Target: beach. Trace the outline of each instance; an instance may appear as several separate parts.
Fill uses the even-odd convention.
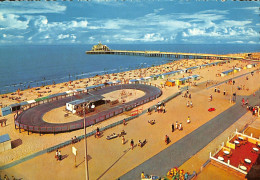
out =
[[[187,83],[184,85],[169,87],[165,85],[167,79],[159,79],[151,81],[151,85],[155,85],[160,88],[163,92],[161,96],[155,100],[138,107],[134,110],[140,109],[144,110],[174,94],[181,91],[181,89],[189,85],[189,90],[192,95],[191,99],[183,97],[185,92],[170,101],[166,105],[166,114],[161,114],[154,112],[150,115],[145,114],[128,122],[127,126],[120,125],[105,131],[103,137],[96,140],[93,136],[88,138],[89,148],[88,152],[92,158],[89,162],[91,176],[95,179],[101,177],[105,179],[113,179],[121,176],[133,168],[166,148],[163,141],[165,134],[170,135],[171,141],[170,145],[201,126],[207,122],[232,106],[230,102],[231,94],[236,92],[238,96],[246,96],[252,94],[260,88],[259,79],[259,71],[256,71],[252,76],[250,72],[259,69],[259,65],[249,69],[244,69],[245,65],[254,63],[249,61],[230,61],[230,63],[193,70],[188,73],[178,74],[168,79],[177,79],[196,74],[200,76],[199,80],[195,81],[197,85]],[[190,67],[203,65],[208,63],[217,62],[217,60],[200,59],[192,60],[184,59],[157,66],[110,74],[100,75],[84,79],[40,87],[30,89],[10,94],[1,95],[1,102],[3,106],[47,96],[53,94],[75,89],[85,88],[90,86],[117,80],[127,84],[132,79],[137,79],[165,73]],[[13,113],[2,118],[7,118],[7,126],[1,127],[1,134],[8,133],[12,140],[19,140],[23,143],[15,145],[15,148],[1,153],[0,160],[0,166],[9,163],[31,154],[71,139],[73,136],[79,136],[83,134],[83,130],[78,130],[66,133],[52,134],[45,134],[41,135],[32,133],[28,136],[26,132],[19,133],[19,131],[14,129]],[[33,169],[32,165],[36,160],[42,162],[36,166],[41,169],[48,165],[57,170],[61,168],[69,170],[73,156],[71,154],[71,146],[62,149],[62,153],[70,155],[57,166],[54,160],[54,153],[45,154],[8,169],[4,172],[20,177],[37,177],[41,178],[37,172],[32,173]],[[59,109],[55,109],[49,112],[43,117],[47,122],[58,123],[62,123],[65,105]],[[87,128],[87,133],[94,131],[97,126],[101,128],[130,116],[132,115],[128,113],[123,113],[119,115]],[[120,132],[123,128],[127,133],[126,138],[129,142],[122,146],[120,138],[110,141],[105,139],[106,136],[115,132]],[[148,143],[142,148],[137,147],[132,151],[126,151],[129,147],[129,143],[130,139],[134,139],[136,143],[140,139],[147,139]],[[171,124],[176,122],[183,123],[184,130],[171,133]],[[223,76],[218,76],[221,72],[232,69],[235,66],[241,68],[241,70],[231,75]],[[83,141],[74,145],[79,149],[79,161],[82,161],[84,156]],[[126,101],[143,96],[142,92],[133,92],[127,92],[135,95],[127,97]],[[107,94],[106,97],[112,99],[117,99],[122,91],[111,94]],[[82,178],[83,174],[72,173],[71,178]],[[235,86],[224,81],[235,77]],[[71,115],[66,121],[73,121],[79,118],[75,115]],[[156,124],[152,126],[146,122],[152,119],[156,119]],[[218,110],[211,113],[206,112],[209,107],[213,107]],[[83,164],[72,172],[83,172]],[[192,100],[193,108],[186,107],[187,102]],[[30,170],[22,171],[22,166],[31,166]],[[189,115],[191,118],[191,123],[187,125],[186,120]],[[213,102],[208,101],[210,94],[213,94]],[[220,93],[214,92],[215,85],[220,91]],[[68,176],[60,174],[58,180]],[[119,158],[119,162],[109,168]],[[48,176],[52,178],[55,174],[50,173]],[[223,95],[224,89],[226,94]],[[241,90],[237,89],[241,86]]]

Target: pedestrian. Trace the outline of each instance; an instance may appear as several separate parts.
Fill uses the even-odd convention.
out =
[[[179,130],[183,130],[182,123],[180,123],[179,128]]]
[[[190,116],[188,116],[187,121],[188,125],[191,121],[190,120]]]
[[[58,162],[59,157],[58,159],[58,154],[59,154],[57,149],[55,156],[55,157]]]
[[[174,124],[172,123],[171,127],[172,125],[172,132],[174,132]]]
[[[125,139],[123,135],[122,137],[122,143],[124,146],[125,143]]]
[[[188,100],[187,105],[188,108],[190,104]]]
[[[189,94],[189,98],[191,99],[191,94]]]
[[[249,101],[247,97],[246,104],[247,106],[249,103]]]
[[[132,151],[134,147],[134,142],[132,138],[130,143],[131,147]]]
[[[186,90],[187,94],[189,94],[189,90],[188,89]]]
[[[62,158],[61,151],[58,151],[58,159],[61,160],[62,160]]]
[[[245,101],[243,97],[242,99],[242,106],[246,105],[245,104]]]
[[[226,95],[226,92],[224,88],[223,95]]]
[[[215,88],[215,93],[217,90],[215,86]]]
[[[190,106],[192,109],[193,105],[192,101],[190,101],[190,102]]]
[[[178,129],[178,121],[176,121],[175,125],[175,129]]]

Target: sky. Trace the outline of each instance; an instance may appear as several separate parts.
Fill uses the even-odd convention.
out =
[[[67,45],[76,44],[96,44],[99,42],[106,44],[206,44],[260,44],[259,37],[260,24],[259,7],[260,2],[220,1],[190,1],[150,0],[145,1],[139,0],[107,0],[73,1],[65,2],[57,0],[56,2],[44,1],[36,2],[0,2],[0,45],[32,44],[33,45],[56,45],[63,44]]]

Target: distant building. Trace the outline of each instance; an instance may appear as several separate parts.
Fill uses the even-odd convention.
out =
[[[105,45],[103,45],[100,41],[98,44],[93,46],[91,51],[110,51],[110,49]]]

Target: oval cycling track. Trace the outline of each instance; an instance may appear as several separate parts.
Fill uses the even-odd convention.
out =
[[[61,107],[66,105],[66,103],[72,101],[72,97],[68,97],[61,99],[36,106],[24,111],[19,115],[15,121],[16,125],[22,129],[33,132],[45,133],[66,132],[74,130],[83,128],[83,119],[67,123],[49,123],[44,121],[43,118],[44,114],[52,110],[53,109]],[[145,95],[139,98],[124,104],[113,107],[105,111],[100,112],[95,114],[91,116],[86,117],[86,127],[109,118],[132,108],[150,101],[160,96],[162,92],[159,88],[152,86],[141,84],[124,84],[122,85],[118,85],[106,87],[95,91],[91,91],[91,94],[87,93],[76,95],[80,98],[85,98],[94,95],[101,95],[118,90],[125,89],[134,89],[144,91]]]

